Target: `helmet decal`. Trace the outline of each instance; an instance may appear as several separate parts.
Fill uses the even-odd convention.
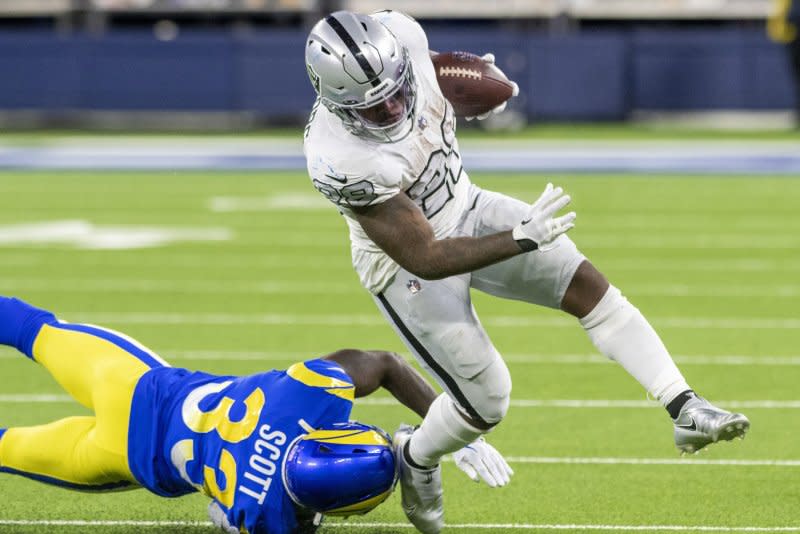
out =
[[[329,15],[325,20],[330,25],[345,44],[353,55],[364,72],[367,78],[374,87],[381,83],[376,72],[365,56],[363,52],[353,38],[342,25],[333,15]]]

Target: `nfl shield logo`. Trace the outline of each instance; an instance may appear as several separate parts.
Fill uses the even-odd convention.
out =
[[[412,294],[414,294],[420,291],[421,287],[420,283],[416,279],[412,279],[407,283],[407,287]]]

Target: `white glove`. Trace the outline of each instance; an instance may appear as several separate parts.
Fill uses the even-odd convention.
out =
[[[513,237],[524,251],[540,249],[553,241],[559,236],[574,227],[575,212],[570,212],[562,216],[554,218],[555,214],[571,202],[570,196],[564,193],[561,187],[554,188],[552,184],[548,183],[543,193],[530,207],[525,217],[513,230]]]
[[[501,454],[482,437],[480,437],[472,443],[453,453],[453,457],[457,466],[474,481],[479,483],[481,479],[491,487],[501,487],[508,484],[513,471]]]
[[[240,534],[240,529],[231,525],[225,512],[216,500],[212,500],[208,507],[208,514],[210,519],[214,526],[215,526],[222,531],[228,534]]]
[[[465,117],[468,122],[476,118],[479,120],[483,120],[489,117],[491,113],[498,114],[505,110],[508,101],[506,101],[494,108],[489,112],[476,116]],[[495,64],[495,56],[491,53],[486,53],[480,58],[490,64]],[[511,81],[513,89],[512,92],[512,97],[518,96],[519,92],[519,88],[516,82]]]

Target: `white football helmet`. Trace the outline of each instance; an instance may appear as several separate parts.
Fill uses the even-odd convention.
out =
[[[384,25],[371,17],[346,11],[337,11],[319,21],[312,29],[307,40],[305,54],[308,75],[323,105],[342,120],[346,128],[354,134],[383,142],[395,141],[406,136],[413,128],[416,98],[415,80],[408,51]]]

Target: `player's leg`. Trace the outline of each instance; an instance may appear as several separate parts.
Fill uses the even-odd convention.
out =
[[[744,436],[750,424],[744,415],[719,409],[694,393],[676,366],[663,342],[642,313],[623,296],[620,290],[606,282],[605,277],[585,260],[574,275],[562,301],[562,309],[577,317],[596,347],[609,358],[618,362],[657,399],[664,405],[674,422],[674,434],[676,445],[682,452],[696,452],[710,443]]]
[[[417,360],[447,393],[435,402],[428,414],[442,420],[436,425],[447,430],[451,444],[441,443],[440,447],[422,448],[422,444],[412,440],[410,447],[414,459],[423,465],[434,465],[442,455],[453,451],[470,442],[500,422],[507,412],[511,387],[510,376],[505,364],[480,323],[472,305],[469,293],[469,275],[454,276],[443,280],[425,281],[401,268],[390,284],[375,299],[380,309]]]
[[[113,450],[99,444],[96,417],[69,417],[49,424],[30,427],[19,427],[0,430],[0,472],[19,475],[56,486],[83,491],[108,491],[134,488],[138,486],[127,465],[127,458],[125,450]]]
[[[47,369],[59,384],[76,400],[87,408],[95,409],[95,394],[99,387],[108,386],[114,387],[118,380],[128,383],[131,377],[137,379],[150,368],[169,365],[154,353],[137,342],[118,332],[91,325],[66,323],[58,320],[52,313],[14,298],[0,297],[0,343],[14,347]]]
[[[71,473],[74,484],[100,480],[99,485],[107,484],[104,473],[112,479],[134,480],[127,467],[127,445],[131,403],[135,387],[140,377],[151,368],[168,365],[156,355],[123,334],[91,325],[73,324],[58,321],[53,314],[16,299],[0,297],[0,343],[13,346],[45,367],[62,387],[76,400],[95,412],[96,418],[71,418],[40,427],[8,429],[0,442],[3,454],[0,460],[7,468],[25,472],[37,473],[37,466],[56,466],[62,464],[57,473],[38,473],[56,480]],[[25,464],[25,449],[38,442],[37,453],[28,458],[34,465]],[[62,443],[70,444],[71,450],[60,448]]]
[[[472,286],[493,295],[525,301],[566,311],[577,318],[598,350],[618,363],[664,406],[676,422],[676,444],[684,451],[696,450],[711,442],[744,434],[750,424],[744,416],[725,412],[696,397],[677,367],[660,338],[646,319],[578,250],[568,237],[563,236],[544,249],[516,257],[473,273]],[[479,193],[474,212],[463,228],[477,235],[509,229],[524,215],[527,205],[504,195],[484,191]],[[682,409],[684,414],[707,430],[680,430]],[[694,410],[693,415],[686,414],[687,410]]]
[[[598,350],[611,359],[616,361],[670,411],[669,405],[672,401],[691,389],[675,364],[659,336],[637,308],[630,303],[617,288],[609,284],[605,277],[588,261],[584,260],[574,274],[561,302],[561,309],[577,318]]]
[[[403,507],[409,519],[422,531],[438,531],[443,522],[443,512],[440,469],[437,465],[442,455],[455,451],[470,443],[498,423],[508,410],[511,381],[507,368],[478,321],[469,297],[469,276],[465,275],[434,281],[422,280],[401,269],[387,288],[376,297],[377,304],[422,367],[426,369],[446,392],[435,400],[417,430],[401,429],[396,435],[400,468]]]
[[[37,333],[42,324],[56,319],[52,313],[42,309],[36,308],[18,299],[0,296],[0,344],[13,347],[32,359],[32,348]]]

